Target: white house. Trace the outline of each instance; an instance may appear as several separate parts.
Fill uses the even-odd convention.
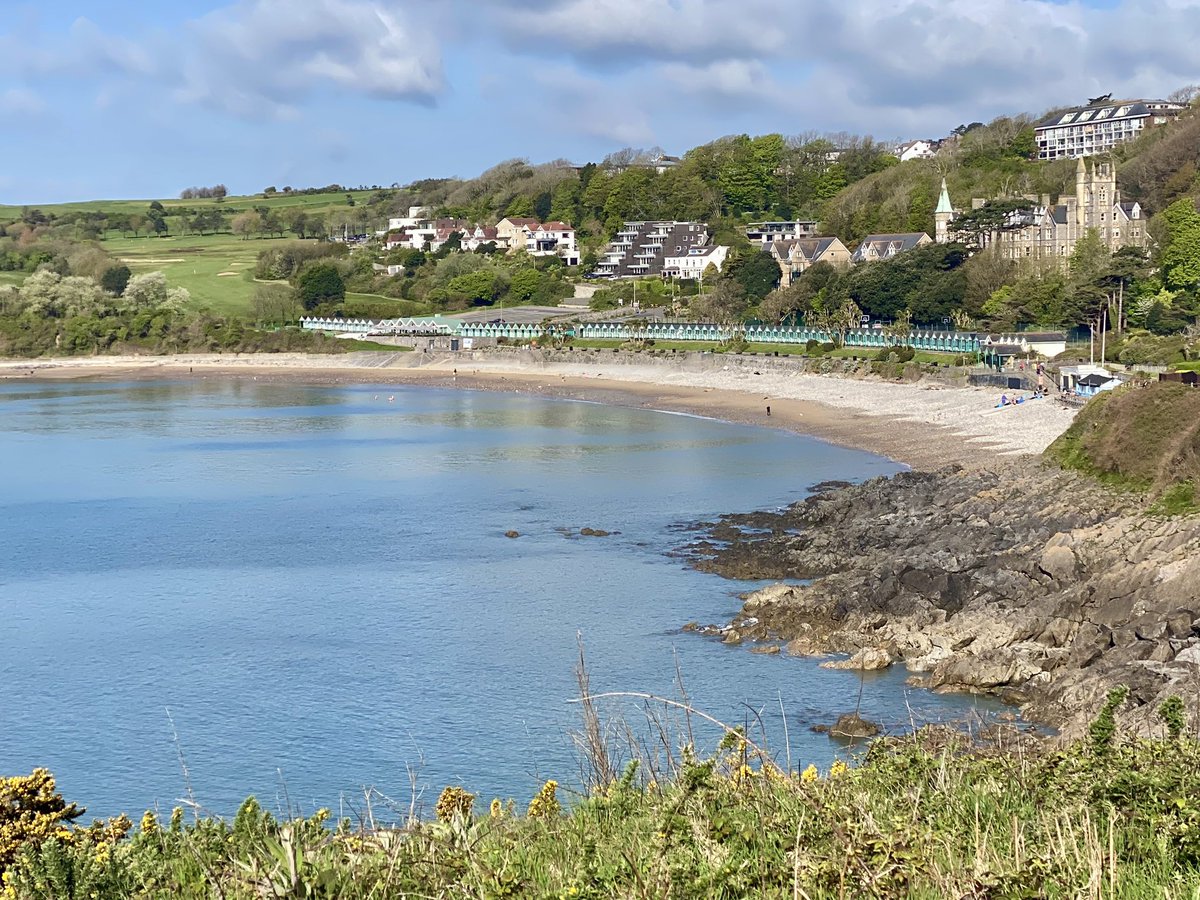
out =
[[[938,147],[938,142],[926,139],[919,139],[902,143],[893,150],[893,154],[902,162],[914,159],[925,159],[935,157]]]
[[[694,246],[687,248],[686,252],[678,255],[664,254],[662,274],[664,278],[678,278],[688,280],[699,280],[709,265],[715,266],[718,271],[722,269],[730,248],[726,246],[710,246]]]
[[[551,222],[524,226],[525,248],[530,255],[543,257],[550,256],[560,256],[568,266],[577,266],[581,259],[577,248],[575,230],[565,223],[558,221]]]
[[[396,231],[414,228],[423,222],[428,214],[428,208],[424,207],[417,206],[409,208],[409,214],[405,217],[394,217],[389,219],[388,231]]]

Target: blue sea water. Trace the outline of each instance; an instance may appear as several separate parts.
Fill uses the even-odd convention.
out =
[[[190,791],[207,810],[228,815],[251,792],[270,808],[361,808],[365,786],[407,807],[414,782],[428,806],[445,783],[460,783],[484,796],[528,798],[547,776],[571,784],[579,770],[568,732],[577,725],[577,634],[584,640],[594,691],[631,691],[678,697],[677,669],[693,705],[724,721],[762,723],[773,746],[796,762],[828,764],[840,749],[808,728],[856,705],[860,679],[804,659],[758,655],[679,630],[686,621],[723,622],[740,607],[735,594],[752,586],[689,570],[664,552],[686,540],[673,525],[726,512],[775,507],[800,499],[815,481],[861,479],[898,470],[887,460],[792,434],[679,415],[496,393],[381,386],[335,387],[206,380],[132,383],[11,383],[0,392],[0,775],[49,767],[66,796],[97,816],[170,807]],[[977,701],[908,689],[898,671],[872,677],[863,685],[862,712],[893,727],[965,715]],[[584,525],[619,532],[605,539],[573,536]],[[644,721],[635,702],[614,703],[635,726]]]

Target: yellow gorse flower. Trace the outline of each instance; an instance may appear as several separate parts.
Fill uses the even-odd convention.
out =
[[[530,802],[527,812],[527,818],[551,818],[560,814],[561,806],[556,795],[558,784],[555,780],[548,780]]]
[[[802,782],[811,782],[819,780],[819,772],[815,764],[810,764],[807,768],[803,770],[800,777]]]

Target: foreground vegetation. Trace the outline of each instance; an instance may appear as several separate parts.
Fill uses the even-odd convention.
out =
[[[46,772],[0,781],[0,856],[5,900],[78,897],[370,897],[884,897],[961,898],[1192,897],[1200,887],[1200,801],[1194,789],[1200,743],[1184,734],[1184,713],[1177,700],[1163,704],[1161,737],[1117,738],[1115,718],[1125,694],[1118,690],[1094,722],[1089,739],[1057,751],[1008,727],[994,730],[977,743],[949,728],[927,729],[909,737],[878,740],[851,766],[836,761],[829,771],[780,769],[735,731],[728,734],[718,754],[701,760],[684,748],[668,781],[646,781],[632,762],[620,776],[601,779],[565,812],[555,782],[547,782],[520,815],[511,801],[494,800],[483,810],[463,787],[444,790],[429,821],[412,817],[403,826],[379,827],[370,818],[333,822],[325,809],[309,817],[278,819],[248,799],[231,822],[174,812],[167,823],[147,812],[136,829],[124,818],[83,828],[72,824],[82,812],[62,800]]]

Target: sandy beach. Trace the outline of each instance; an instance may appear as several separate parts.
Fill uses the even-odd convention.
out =
[[[884,455],[916,468],[933,468],[953,463],[973,467],[1004,457],[1038,454],[1068,427],[1076,411],[1050,398],[997,409],[997,389],[951,387],[934,381],[903,383],[803,373],[785,363],[739,359],[734,363],[721,356],[690,357],[687,366],[674,359],[632,361],[580,355],[579,361],[547,362],[537,355],[516,353],[444,355],[376,352],[339,355],[277,354],[247,355],[193,354],[164,357],[101,357],[0,361],[0,379],[197,379],[230,377],[326,384],[350,383],[409,384],[514,392],[703,415],[734,422],[786,429]]]

